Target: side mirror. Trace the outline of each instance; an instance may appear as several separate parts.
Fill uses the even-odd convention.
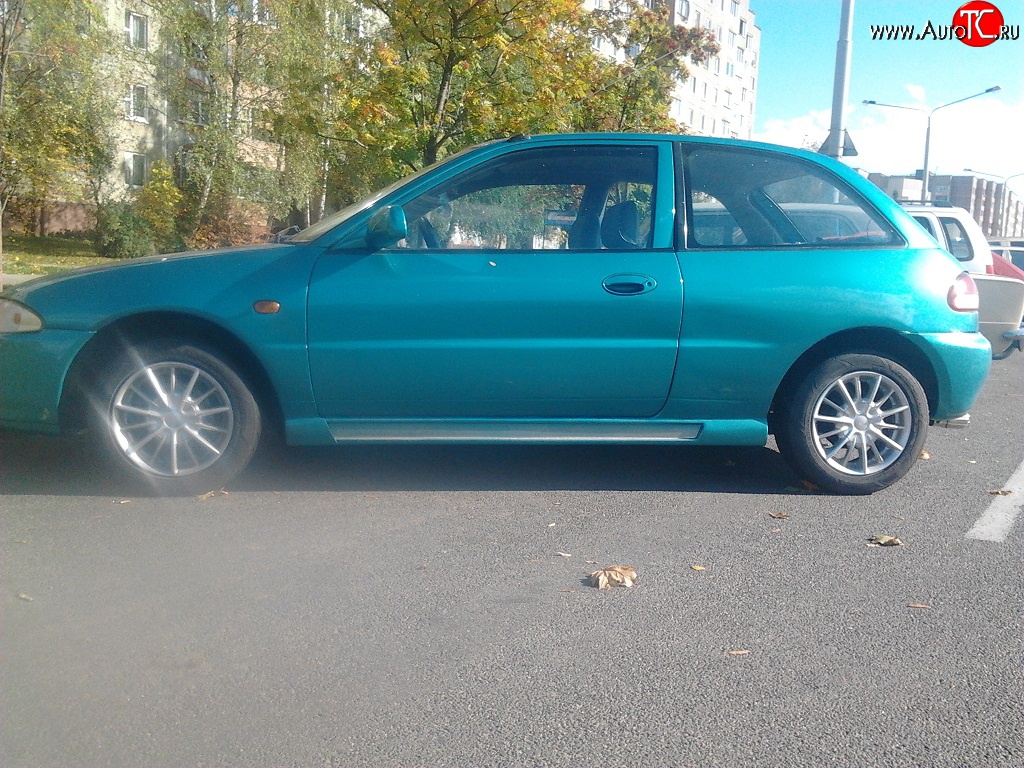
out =
[[[368,221],[366,239],[367,245],[374,250],[386,247],[394,244],[408,236],[408,227],[405,213],[401,206],[385,206],[373,213]]]

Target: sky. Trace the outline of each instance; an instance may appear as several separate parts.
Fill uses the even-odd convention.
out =
[[[1020,40],[1002,39],[984,47],[972,47],[957,40],[872,40],[871,25],[915,25],[915,32],[924,31],[931,20],[935,30],[952,25],[954,13],[966,0],[854,0],[846,127],[859,155],[844,158],[845,163],[865,171],[897,175],[910,174],[923,167],[928,113],[938,107],[998,85],[1002,90],[934,111],[931,118],[930,173],[957,174],[970,167],[998,180],[1024,172],[1024,0],[991,0],[1002,13],[1005,24],[1021,29]],[[842,0],[749,0],[761,33],[754,139],[792,146],[824,142],[830,125]],[[1008,182],[1013,191],[1024,195],[1024,175]],[[918,108],[914,110],[864,105],[863,100]]]

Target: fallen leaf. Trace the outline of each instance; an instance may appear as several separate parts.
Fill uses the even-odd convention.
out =
[[[556,554],[562,557],[567,558],[571,558],[572,556],[571,554],[559,551]]]
[[[735,650],[726,651],[728,655],[738,656],[743,655],[747,655],[752,652],[748,649],[739,649]]]
[[[769,516],[775,519],[781,519],[779,520],[789,519],[790,515],[786,513],[778,512],[769,512]]]
[[[992,489],[987,492],[992,495],[1005,496],[1013,495],[1013,491],[1009,489]]]
[[[556,523],[549,523],[547,527],[556,527]]]
[[[878,547],[901,546],[904,544],[899,537],[887,535],[874,536],[868,540],[867,546]]]
[[[19,593],[17,597],[21,600],[30,602],[34,600],[34,598],[24,593]]]
[[[691,569],[695,571],[703,571],[707,569],[703,566],[699,565],[690,565]]]
[[[224,488],[214,491],[210,491],[199,496],[196,498],[200,501],[205,501],[213,498],[217,496],[227,496],[229,495]]]
[[[978,463],[975,461],[977,460],[968,460],[968,462],[966,463],[974,464]]]
[[[919,457],[922,460],[930,460],[931,458],[931,454],[927,451],[922,450]]]
[[[601,590],[610,589],[617,586],[621,586],[629,588],[633,587],[637,579],[637,572],[632,566],[614,565],[607,568],[594,571],[590,576],[591,585],[596,587]]]
[[[586,560],[585,562],[588,564],[599,564],[599,561],[595,560]]]
[[[908,604],[908,607],[918,609],[932,609],[933,606],[926,604],[914,603],[910,603],[912,604]]]

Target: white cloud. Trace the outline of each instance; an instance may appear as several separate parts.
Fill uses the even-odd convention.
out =
[[[1024,141],[1021,137],[1024,124],[1024,103],[1008,104],[993,98],[980,98],[933,113],[929,164],[931,173],[952,174],[962,173],[964,168],[972,168],[1002,177],[1024,172]],[[856,157],[844,158],[849,165],[868,171],[892,175],[911,174],[923,167],[927,112],[857,104],[847,108],[847,129],[859,153]],[[831,114],[827,111],[814,111],[794,119],[769,121],[753,136],[757,140],[798,147],[823,142],[828,134]],[[919,86],[906,86],[915,102],[926,94]],[[1024,184],[1022,176],[1010,185],[1019,188]],[[906,106],[917,106],[913,101]]]
[[[912,84],[907,84],[905,87],[913,105],[924,105],[926,102],[926,92],[923,86]]]

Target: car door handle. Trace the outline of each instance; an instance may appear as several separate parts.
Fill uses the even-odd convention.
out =
[[[655,289],[657,285],[656,281],[649,276],[637,274],[616,274],[605,278],[602,283],[603,288],[608,292],[615,295],[637,295],[649,292]]]

